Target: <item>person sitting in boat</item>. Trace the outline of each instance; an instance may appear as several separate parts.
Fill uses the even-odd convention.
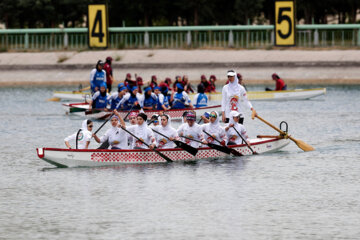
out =
[[[131,126],[133,126],[137,125],[137,113],[135,112],[131,112],[129,115],[129,122]],[[128,146],[130,147],[132,144],[134,138],[132,137],[134,136],[128,135]],[[128,130],[133,133],[135,132],[132,132],[129,128]]]
[[[155,137],[157,142],[157,147],[162,149],[175,148],[176,146],[173,140],[180,140],[177,133],[176,129],[171,126],[171,119],[169,115],[165,114],[161,116],[161,125],[158,126],[155,130],[161,133],[169,138],[170,139],[168,139],[163,136],[159,134],[155,133]]]
[[[275,72],[273,75],[272,73],[272,78],[276,83],[276,85],[275,90],[269,89],[271,88],[267,88],[264,90],[269,91],[280,91],[285,90],[287,89],[287,85],[285,84],[284,80],[282,80]]]
[[[193,108],[193,106],[190,99],[188,95],[184,90],[184,88],[182,84],[181,83],[177,83],[175,87],[176,94],[175,92],[172,92],[171,98],[170,98],[172,105],[172,109],[180,109],[189,108],[187,107]]]
[[[156,97],[156,109],[158,110],[162,110],[166,111],[170,109],[168,97],[166,94],[166,98],[161,92],[161,88],[159,87],[155,87],[154,89],[154,93]],[[165,90],[166,92],[168,91],[166,90]]]
[[[209,123],[203,124],[202,126],[202,130],[205,132],[209,133],[211,136],[211,137],[207,134],[206,133],[204,134],[205,140],[209,143],[213,143],[217,144],[217,141],[214,139],[216,139],[221,142],[221,145],[226,145],[227,139],[227,137],[224,128],[220,126],[219,119],[220,117],[217,111],[212,111],[209,115],[210,119]]]
[[[238,83],[243,86],[246,91],[247,91],[247,89],[243,81],[243,78],[241,74],[239,73],[237,73]]]
[[[138,93],[138,87],[135,86],[131,88],[130,92],[125,94],[123,98],[121,99],[116,108],[117,109],[122,108],[120,109],[126,110],[130,110],[131,108],[135,109],[139,109],[142,108],[143,101],[143,97],[142,95]]]
[[[197,142],[189,140],[192,139],[197,140],[202,142],[206,144],[207,143],[204,138],[204,134],[200,125],[195,122],[196,120],[196,112],[194,111],[190,111],[186,116],[186,120],[187,124],[184,124],[180,126],[177,132],[180,137],[185,136],[184,141],[185,142],[193,147],[198,148],[201,144]]]
[[[172,90],[171,86],[172,80],[171,82],[171,78],[167,77],[166,79],[165,77],[165,80],[159,84],[159,86],[160,88],[167,87],[168,90]]]
[[[82,126],[80,130],[69,136],[64,139],[66,147],[67,146],[68,150],[72,148],[68,141],[75,140],[73,139],[77,140],[77,149],[88,149],[90,142],[91,139],[93,134],[91,132],[93,128],[93,122],[90,120],[87,119],[82,122]]]
[[[118,92],[116,93],[111,94],[113,95],[108,96],[108,100],[110,104],[110,109],[112,110],[116,109],[116,108],[119,104],[119,103],[126,93],[127,89],[124,85],[123,85],[118,88]]]
[[[106,84],[107,80],[106,77],[106,73],[103,69],[104,65],[104,62],[100,60],[98,60],[98,61],[95,68],[91,71],[90,76],[90,82],[91,90],[92,94],[93,94],[98,91],[99,91],[101,85],[104,83]]]
[[[149,125],[152,124],[153,124],[153,125],[152,129],[157,129],[155,128],[159,127],[160,123],[160,115],[158,114],[153,114],[150,120]]]
[[[190,83],[187,75],[184,75],[182,79],[182,82],[181,82],[184,87],[184,91],[187,93],[194,93],[194,89],[193,91],[191,84]]]
[[[130,73],[128,73],[127,72],[126,77],[124,81],[124,86],[128,88],[129,90],[134,86],[136,86],[136,82],[135,80],[131,80],[131,76],[132,77]]]
[[[197,86],[197,91],[199,92],[194,96],[194,100],[193,100],[195,108],[204,107],[206,107],[208,104],[208,98],[206,94],[203,92],[205,92],[205,88],[203,84],[201,83]]]
[[[106,90],[106,86],[107,86],[105,82],[103,82],[100,86],[100,91],[96,92],[92,97],[92,98],[89,103],[89,110],[95,109],[98,110],[107,110],[108,98],[108,94]]]
[[[137,116],[137,125],[133,126],[127,126],[126,129],[130,131],[137,137],[142,140],[134,139],[131,146],[132,149],[148,149],[148,147],[142,142],[144,142],[150,146],[150,149],[153,149],[156,145],[156,139],[155,139],[153,131],[146,125],[147,115],[144,113],[139,113]]]
[[[239,122],[241,115],[242,114],[236,111],[231,111],[230,114],[230,120],[229,124],[225,127],[225,131],[227,136],[228,141],[227,145],[238,145],[243,143],[243,141],[242,139],[234,129],[234,128],[241,134],[243,138],[247,141],[248,138],[245,127],[241,124]]]
[[[157,82],[157,78],[156,75],[152,75],[151,78],[151,80],[149,86],[150,86],[153,91],[154,89],[154,88],[158,86]]]
[[[181,76],[177,76],[179,75],[175,76],[175,82],[174,82],[172,87],[175,91],[176,86],[178,83],[182,84],[182,81]]]
[[[203,85],[205,89],[205,92],[210,92],[210,83],[207,79],[205,75],[201,75],[201,80],[200,84],[204,84]]]
[[[208,93],[209,92],[216,92],[216,84],[215,86],[216,77],[215,75],[211,75],[209,79]]]
[[[103,143],[107,141],[108,141],[110,149],[128,149],[128,140],[127,135],[128,135],[120,126],[125,127],[125,122],[117,111],[118,110],[114,110],[114,114],[111,118],[111,127],[107,130],[103,136],[99,138],[94,133],[94,139],[99,143]]]
[[[157,97],[155,93],[153,93],[151,87],[149,86],[144,89],[143,106],[143,107],[145,110],[149,110],[156,109]]]
[[[242,113],[242,107],[240,102],[243,102],[252,112],[252,119],[254,119],[256,115],[256,112],[252,105],[250,101],[248,100],[246,91],[243,86],[241,86],[238,82],[237,75],[236,77],[236,72],[232,70],[228,70],[227,75],[229,80],[229,84],[225,85],[224,86],[222,90],[222,100],[221,104],[222,114],[222,121],[228,124],[229,120],[229,115],[230,111],[237,111],[241,113]],[[242,120],[241,124],[242,122],[243,124],[243,118]]]
[[[204,123],[209,123],[210,121],[210,113],[209,112],[205,112],[200,118],[202,119],[198,122],[199,124],[202,120]]]

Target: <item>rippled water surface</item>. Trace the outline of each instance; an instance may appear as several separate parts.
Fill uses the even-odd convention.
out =
[[[35,147],[64,147],[63,139],[81,126],[81,118],[66,116],[59,102],[46,102],[54,90],[67,90],[62,88],[0,88],[0,134],[1,138],[0,195],[0,239],[360,239],[360,106],[360,86],[327,87],[327,95],[312,100],[284,102],[252,102],[259,115],[276,126],[284,119],[289,125],[289,132],[295,137],[315,147],[316,151],[304,152],[292,143],[278,153],[191,163],[182,163],[119,167],[58,169],[39,159],[36,154]],[[259,134],[277,134],[274,130],[258,120],[251,121],[249,114],[244,122],[251,138]],[[102,123],[95,122],[95,130]]]

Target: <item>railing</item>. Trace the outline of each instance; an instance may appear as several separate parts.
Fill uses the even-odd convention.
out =
[[[109,47],[113,49],[136,48],[242,48],[251,49],[272,48],[274,40],[273,25],[238,25],[234,26],[195,26],[173,27],[109,27]],[[0,30],[0,51],[15,50],[63,50],[65,49],[76,50],[88,49],[87,28],[65,28],[61,29],[50,28],[48,29],[6,29]],[[339,24],[337,25],[297,25],[297,32],[296,39],[298,47],[360,47],[360,24]]]

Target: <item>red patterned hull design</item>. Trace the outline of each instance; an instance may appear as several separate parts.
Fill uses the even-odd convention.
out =
[[[95,112],[83,111],[79,111],[73,110],[77,108],[80,110],[81,109],[87,110],[88,108],[88,104],[86,103],[71,103],[69,104],[63,104],[64,110],[65,108],[66,113],[71,113],[82,116],[86,116],[86,118],[97,119],[106,119],[113,113],[103,111]],[[204,107],[198,108],[194,108],[193,110],[197,113],[198,117],[206,112],[215,111],[220,111],[221,109],[221,105],[215,105],[213,106]],[[185,110],[191,110],[189,109],[172,109],[168,111],[165,112],[173,119],[181,119],[182,115]],[[158,114],[165,111],[159,110],[144,110],[147,115],[149,119],[150,119],[152,115],[157,114]],[[128,111],[119,111],[120,115],[124,118],[127,115]],[[132,112],[138,112],[140,111],[136,110]]]
[[[49,163],[59,167],[85,167],[108,166],[127,164],[163,163],[167,161],[164,159],[154,151],[148,149],[140,150],[111,150],[89,149],[80,150],[52,148],[38,148],[37,153],[39,158]],[[182,149],[162,149],[158,150],[175,162],[178,161],[191,161],[203,159],[207,159],[224,157],[229,155],[207,147],[200,149],[195,157]],[[258,153],[275,152],[289,144],[289,139],[264,138],[262,139],[257,138],[250,141],[254,151]],[[252,153],[246,145],[236,145],[232,147],[244,155],[251,155]]]

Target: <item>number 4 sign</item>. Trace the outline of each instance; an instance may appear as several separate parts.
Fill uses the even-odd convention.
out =
[[[108,25],[107,10],[107,6],[104,4],[95,4],[91,5],[88,5],[88,43],[90,48],[107,48],[108,46]]]
[[[294,46],[296,45],[295,40],[295,35],[296,31],[295,26],[295,18],[294,1],[282,0],[276,0],[275,5],[275,22],[274,26],[275,30],[275,46]]]

